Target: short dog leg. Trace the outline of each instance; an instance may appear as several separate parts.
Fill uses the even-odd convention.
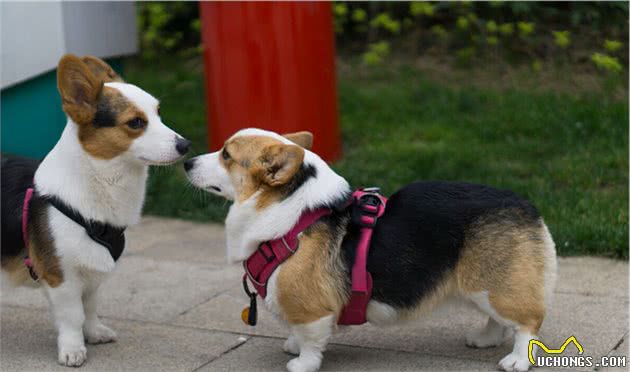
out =
[[[98,317],[96,309],[97,307],[97,298],[98,286],[88,289],[84,292],[83,299],[83,305],[85,313],[85,322],[83,328],[85,338],[89,344],[96,344],[112,342],[116,341],[116,333],[111,329],[103,324]]]
[[[288,362],[287,369],[291,372],[313,372],[319,370],[323,356],[322,354],[325,349],[328,340],[332,334],[335,321],[334,315],[328,315],[308,324],[296,325],[291,326],[292,333],[297,339],[300,345],[299,356]]]
[[[82,328],[85,318],[82,300],[82,290],[79,279],[70,280],[66,279],[59,287],[52,288],[45,285],[46,293],[50,303],[53,316],[58,333],[58,362],[65,366],[79,367],[86,361],[87,355]]]
[[[500,324],[491,317],[488,320],[486,325],[483,329],[473,332],[466,337],[466,345],[470,347],[479,348],[484,348],[497,346],[501,344],[503,340],[506,328]]]
[[[529,360],[528,351],[529,341],[532,339],[536,339],[536,335],[530,332],[525,328],[519,327],[516,331],[514,339],[514,344],[513,351],[502,359],[499,363],[499,368],[504,371],[509,372],[525,372],[532,366]],[[537,347],[535,344],[531,352],[534,359],[536,358]]]
[[[299,341],[298,341],[297,337],[292,334],[291,334],[284,343],[283,348],[283,350],[287,353],[294,355],[299,355],[300,351]]]
[[[528,353],[529,340],[535,339],[543,320],[545,312],[543,298],[529,288],[525,286],[523,290],[519,287],[510,292],[520,295],[509,296],[502,292],[498,292],[474,296],[472,299],[481,309],[492,317],[497,323],[515,330],[513,351],[500,360],[498,365],[499,369],[508,372],[526,372],[531,366]],[[518,302],[521,297],[527,298],[531,301],[526,303],[527,307]],[[516,283],[516,285],[522,285],[521,281]],[[534,346],[533,353],[537,350]]]

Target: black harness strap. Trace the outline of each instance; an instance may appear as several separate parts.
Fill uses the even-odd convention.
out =
[[[124,235],[125,227],[116,227],[110,224],[103,223],[98,221],[87,220],[78,212],[55,196],[43,196],[49,203],[60,212],[84,228],[89,237],[97,243],[105,247],[109,252],[114,261],[117,261],[123,252],[125,244],[125,237]]]

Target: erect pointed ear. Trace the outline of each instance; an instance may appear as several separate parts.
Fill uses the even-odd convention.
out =
[[[95,77],[86,64],[80,59],[73,55],[65,55],[60,61],[58,65],[57,76],[57,83],[59,92],[61,96],[63,109],[70,118],[78,124],[83,124],[92,121],[96,112],[96,101],[103,87],[103,81]]]
[[[276,144],[265,147],[260,158],[262,181],[271,186],[280,186],[288,183],[298,170],[302,164],[304,157],[304,150],[300,147],[295,145]]]
[[[124,82],[124,80],[104,61],[99,58],[92,56],[85,56],[81,58],[88,67],[95,77],[101,80],[106,83],[109,82]]]
[[[307,131],[302,131],[298,132],[285,134],[283,136],[291,141],[304,148],[309,150],[312,148],[313,140],[313,134]]]

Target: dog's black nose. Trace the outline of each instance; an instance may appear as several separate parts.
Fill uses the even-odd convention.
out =
[[[189,150],[192,142],[182,137],[177,137],[176,142],[176,149],[180,155],[185,155]]]
[[[188,171],[194,167],[194,165],[195,159],[193,158],[184,162],[184,167],[185,171]]]

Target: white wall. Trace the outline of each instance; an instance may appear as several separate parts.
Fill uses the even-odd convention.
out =
[[[62,22],[62,3],[58,2],[40,3],[32,3],[2,2],[0,6],[0,20],[1,43],[0,47],[1,79],[1,88],[49,70],[53,68],[64,51],[64,42]]]
[[[132,54],[137,51],[138,45],[135,3],[131,2],[0,2],[0,9],[0,76],[0,87],[4,88],[43,73],[54,69],[59,59],[63,54],[70,53],[81,55],[94,55],[100,57],[111,57]]]

